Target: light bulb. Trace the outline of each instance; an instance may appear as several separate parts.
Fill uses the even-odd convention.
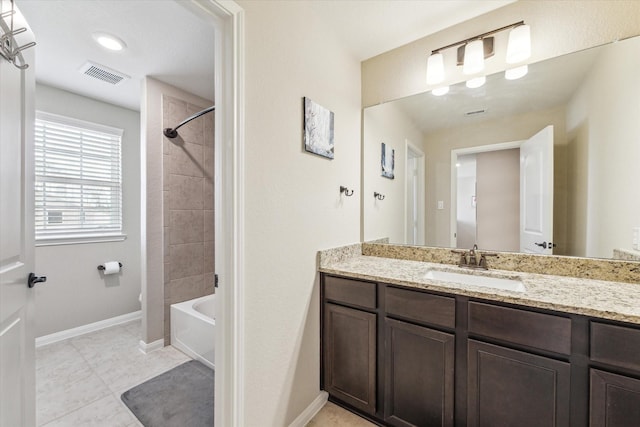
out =
[[[440,83],[444,80],[444,66],[443,55],[440,53],[434,53],[429,56],[427,64],[427,85],[436,85]]]
[[[531,56],[531,50],[530,27],[529,25],[521,25],[512,29],[509,34],[507,49],[506,62],[510,64],[521,62],[527,59]]]
[[[463,67],[463,73],[469,75],[478,73],[484,70],[484,44],[482,39],[478,39],[466,44],[465,49]]]

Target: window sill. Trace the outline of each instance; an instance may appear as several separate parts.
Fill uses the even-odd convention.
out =
[[[35,247],[48,246],[69,245],[98,243],[115,242],[125,241],[128,235],[120,233],[118,234],[110,234],[106,235],[102,234],[98,235],[70,236],[65,236],[35,239]]]

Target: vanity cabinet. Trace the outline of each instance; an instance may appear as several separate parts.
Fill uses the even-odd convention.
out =
[[[384,366],[385,376],[385,392],[384,413],[385,421],[394,426],[452,426],[454,419],[454,335],[400,321],[387,318],[385,322],[386,349]]]
[[[571,318],[473,301],[468,303],[468,332],[473,338],[468,340],[468,391],[468,426],[502,425],[506,426],[515,425],[523,427],[570,426],[570,400],[571,368],[568,362],[560,359],[568,359],[571,353],[572,322]],[[538,351],[558,354],[556,359],[533,353]],[[505,345],[490,344],[479,340],[499,341]],[[509,347],[527,348],[527,352]]]
[[[433,329],[435,327],[453,330],[455,326],[455,298],[386,286],[384,293],[385,332],[384,336],[385,348],[383,368],[385,373],[384,418],[387,423],[394,426],[452,426],[454,421],[455,353],[455,337],[453,333]]]
[[[516,426],[523,427],[568,426],[570,415],[570,367],[569,363],[525,352],[472,340],[468,341],[468,426]]]
[[[633,328],[596,322],[591,322],[590,359],[597,366],[590,369],[590,408],[589,415],[591,427],[634,427],[640,425],[640,330]]]
[[[331,400],[363,415],[380,425],[391,426],[435,426],[640,427],[640,326],[591,318],[581,315],[524,307],[482,299],[382,283],[377,283],[322,274],[321,285],[322,374],[321,385],[329,394]]]
[[[377,369],[377,313],[369,311],[376,309],[376,284],[328,276],[324,280],[324,297],[326,301],[323,312],[323,377],[324,389],[334,397],[368,414],[375,414],[377,407],[376,387]]]

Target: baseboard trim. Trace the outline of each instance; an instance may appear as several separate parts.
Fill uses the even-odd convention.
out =
[[[35,343],[36,348],[51,344],[68,339],[117,325],[142,318],[142,310],[122,315],[96,322],[65,330],[51,334],[36,338]]]
[[[288,427],[303,427],[307,425],[311,420],[324,406],[328,400],[328,393],[325,391],[321,391],[317,398],[291,423]]]
[[[147,354],[160,349],[164,347],[165,344],[164,339],[160,339],[147,344],[147,343],[142,340],[139,341],[139,349],[142,353]]]

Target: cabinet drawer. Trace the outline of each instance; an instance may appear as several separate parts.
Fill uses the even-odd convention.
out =
[[[367,282],[331,276],[324,276],[325,298],[329,300],[350,304],[373,309],[377,308],[376,299],[376,284],[371,282]]]
[[[469,332],[514,343],[567,355],[571,354],[571,320],[567,318],[551,315],[469,301],[469,311],[468,316]]]
[[[387,287],[385,295],[385,307],[386,313],[417,321],[441,326],[451,328],[455,328],[455,299],[453,298],[434,295],[428,293]]]
[[[621,326],[610,325],[596,322],[591,322],[591,346],[590,350],[591,360],[640,371],[640,330]]]

